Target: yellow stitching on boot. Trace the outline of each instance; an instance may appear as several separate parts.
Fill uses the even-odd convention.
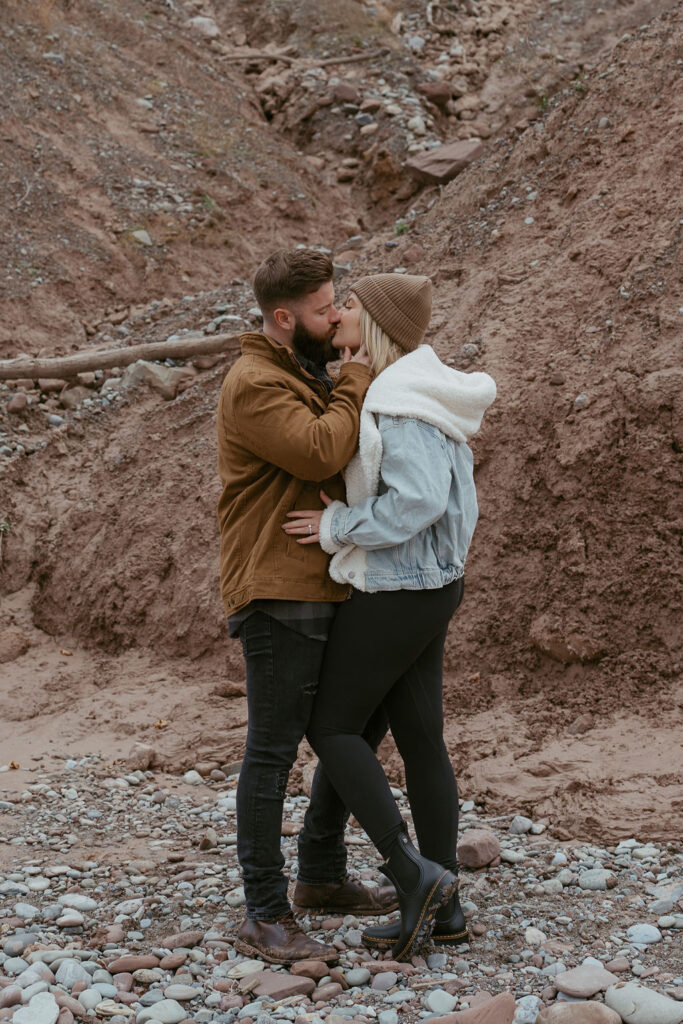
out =
[[[397,956],[400,958],[415,940],[417,934],[421,926],[426,912],[435,891],[438,885],[448,872],[445,871],[437,880],[429,894],[427,900],[423,906],[421,914],[411,937],[409,941],[400,952]]]

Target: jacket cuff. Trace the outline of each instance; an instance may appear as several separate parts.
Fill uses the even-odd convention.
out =
[[[332,538],[332,523],[335,513],[340,510],[348,508],[345,504],[340,501],[336,500],[326,507],[321,518],[319,529],[319,541],[322,548],[328,554],[333,555],[342,550],[345,545],[339,544]]]

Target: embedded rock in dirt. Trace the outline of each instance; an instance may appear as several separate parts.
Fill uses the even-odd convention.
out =
[[[121,386],[126,387],[139,383],[147,383],[165,399],[170,400],[175,397],[180,386],[191,379],[195,374],[195,370],[191,366],[179,367],[170,367],[143,360],[139,360],[125,368],[121,380]]]
[[[0,664],[14,661],[28,651],[30,644],[29,638],[19,629],[11,627],[0,631]]]
[[[562,663],[581,662],[593,661],[600,657],[602,651],[600,643],[585,636],[563,623],[558,616],[550,614],[543,614],[533,621],[530,628],[530,637],[535,646],[545,654]]]
[[[469,164],[483,154],[483,143],[478,139],[470,139],[445,144],[439,147],[427,151],[407,160],[405,165],[407,170],[418,180],[427,184],[445,184],[450,181],[463,171]]]

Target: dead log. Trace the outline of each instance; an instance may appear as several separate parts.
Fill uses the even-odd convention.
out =
[[[23,358],[0,361],[0,380],[52,378],[57,379],[71,379],[82,372],[129,365],[139,360],[185,359],[207,354],[218,353],[234,354],[239,346],[239,334],[215,334],[211,335],[187,335],[173,340],[146,343],[114,349],[83,351],[69,356],[33,359]]]

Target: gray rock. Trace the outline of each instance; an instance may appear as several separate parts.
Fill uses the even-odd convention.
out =
[[[162,1024],[179,1024],[179,1022],[185,1020],[187,1016],[187,1012],[179,1002],[171,999],[163,999],[152,1006],[144,1009],[136,1016],[136,1024],[144,1024],[149,1021],[156,1022],[162,1022]]]
[[[381,991],[387,991],[393,987],[398,982],[398,977],[396,973],[392,971],[386,971],[374,975],[371,987],[376,990]]]
[[[365,968],[355,968],[345,972],[345,979],[350,987],[359,987],[368,984],[371,976],[369,971]]]
[[[74,909],[83,912],[90,912],[96,910],[98,905],[96,901],[90,897],[76,893],[71,893],[60,896],[59,902],[65,907]]]
[[[12,1019],[14,1024],[55,1024],[59,1015],[59,1007],[52,993],[42,992],[33,997],[28,1005],[23,1007],[16,1011]]]
[[[628,928],[626,933],[628,941],[637,944],[648,944],[660,942],[663,936],[657,927],[647,924],[637,924]]]
[[[9,975],[19,975],[29,967],[29,965],[27,961],[20,957],[8,957],[3,964],[3,971]]]
[[[170,984],[164,990],[164,994],[165,998],[180,1001],[188,1001],[196,998],[201,995],[201,989],[181,984]]]
[[[596,868],[583,871],[579,875],[578,883],[580,888],[584,890],[597,891],[603,891],[614,887],[617,882],[615,875],[607,869]]]
[[[39,915],[40,913],[39,909],[31,904],[23,903],[17,903],[14,907],[15,914],[25,920],[30,920]]]
[[[683,1004],[633,982],[614,985],[606,991],[605,1000],[606,1004],[618,1013],[625,1024],[683,1024]]]
[[[535,1024],[539,1013],[543,1006],[543,1002],[539,997],[532,995],[528,995],[518,1000],[516,1004],[515,1013],[513,1020],[513,1024]]]
[[[78,994],[78,1001],[86,1011],[94,1010],[103,1000],[102,994],[96,988],[88,988]]]
[[[6,940],[3,946],[3,952],[9,957],[19,957],[23,952],[27,945],[34,940],[19,935],[15,935]]]
[[[510,832],[515,835],[520,835],[528,833],[533,825],[533,821],[527,817],[520,815],[516,815],[512,820],[509,827]]]
[[[443,1015],[449,1013],[454,1010],[458,1001],[457,997],[450,994],[444,990],[436,988],[425,996],[425,1005],[431,1012]]]
[[[77,981],[84,981],[89,984],[90,982],[90,975],[77,959],[65,959],[60,965],[55,976],[57,983],[63,986],[69,993]]]
[[[22,883],[11,880],[6,880],[0,884],[0,897],[4,896],[25,895],[29,893],[28,887]]]

